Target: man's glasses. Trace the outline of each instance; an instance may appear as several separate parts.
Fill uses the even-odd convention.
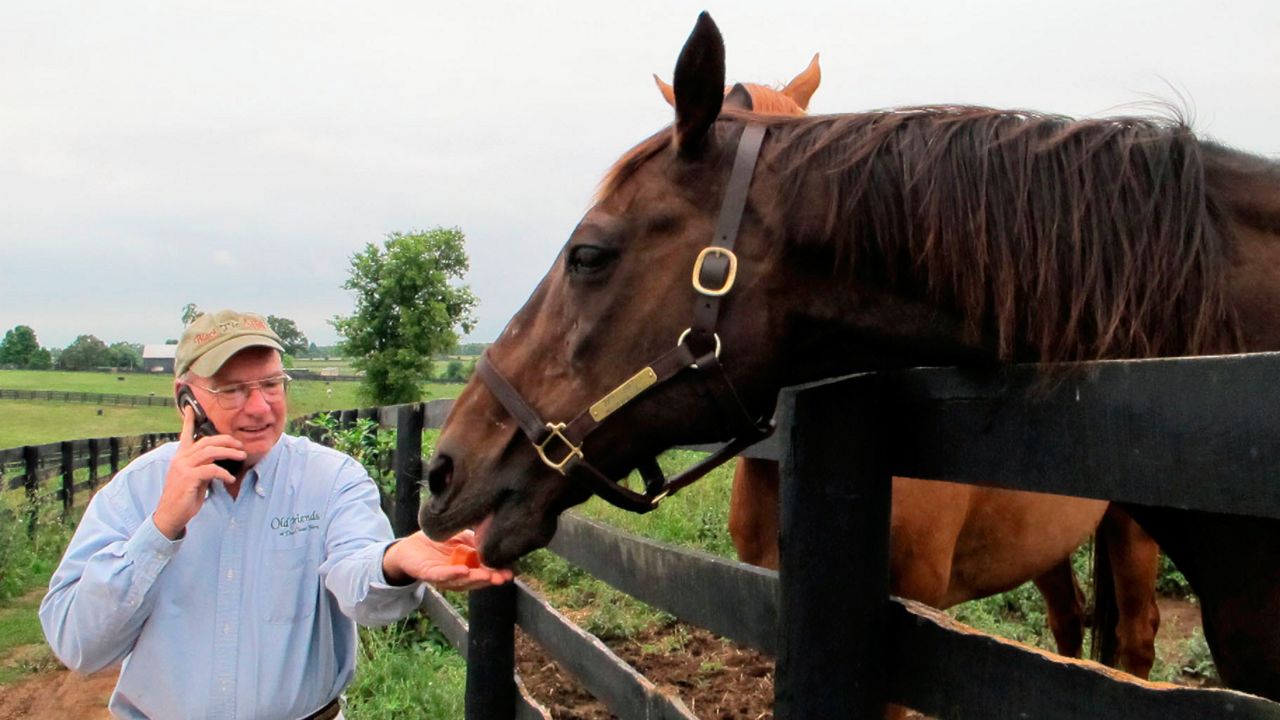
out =
[[[200,385],[196,386],[214,395],[219,406],[224,409],[231,410],[239,409],[245,405],[255,388],[259,390],[268,402],[278,401],[285,396],[289,383],[292,379],[288,374],[281,375],[256,381],[240,383],[219,388],[212,388]]]

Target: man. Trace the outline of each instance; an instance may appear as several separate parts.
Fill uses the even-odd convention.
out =
[[[380,508],[377,488],[360,465],[347,455],[286,434],[288,378],[281,362],[282,344],[261,316],[226,310],[200,316],[182,333],[175,359],[175,393],[187,386],[220,434],[192,440],[197,425],[191,407],[183,408],[182,437],[135,460],[93,497],[41,604],[40,615],[46,637],[60,660],[76,671],[89,672],[125,660],[108,708],[124,718],[340,718],[338,697],[354,674],[357,623],[375,625],[400,619],[419,607],[424,580],[444,589],[465,590],[509,581],[511,571],[448,564],[455,546],[475,547],[470,530],[444,543],[435,543],[420,532],[396,541]],[[235,475],[215,462],[243,461]]]

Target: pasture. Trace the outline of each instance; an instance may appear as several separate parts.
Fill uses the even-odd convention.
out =
[[[169,407],[135,407],[40,401],[22,401],[0,400],[0,448],[92,437],[120,436],[171,430],[176,422],[174,409]],[[0,388],[26,390],[48,390],[164,397],[172,395],[172,378],[165,374],[0,370]],[[298,380],[291,384],[289,392],[290,416],[295,417],[323,410],[358,407],[364,404],[358,395],[359,383]],[[433,383],[424,384],[424,400],[456,397],[463,386],[456,383]]]

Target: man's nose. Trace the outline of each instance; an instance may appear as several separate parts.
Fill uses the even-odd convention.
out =
[[[270,405],[260,387],[252,386],[248,391],[249,393],[243,409],[248,412],[253,413],[262,413],[271,411]]]

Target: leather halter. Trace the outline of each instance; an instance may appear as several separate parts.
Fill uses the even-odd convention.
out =
[[[748,123],[741,134],[719,217],[714,240],[697,255],[691,281],[699,296],[694,307],[692,325],[680,335],[675,346],[567,423],[545,422],[488,359],[487,351],[476,365],[476,373],[522,429],[544,463],[619,508],[642,514],[655,508],[662,499],[698,479],[744,449],[773,433],[773,422],[756,419],[745,408],[719,360],[720,340],[716,332],[721,299],[730,291],[736,278],[737,259],[732,250],[739,230],[750,184],[766,128]],[[587,462],[581,447],[587,436],[602,425],[610,415],[646,391],[687,372],[696,373],[723,416],[727,419],[733,439],[671,480],[664,478],[655,458],[648,458],[638,465],[646,486],[643,494],[624,487]]]

